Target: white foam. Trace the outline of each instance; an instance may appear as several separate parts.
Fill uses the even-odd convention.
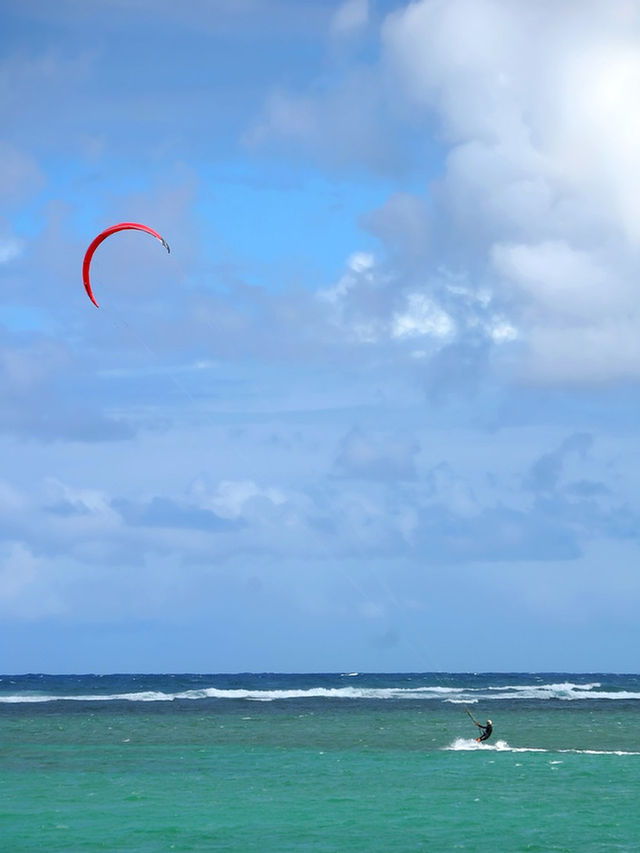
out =
[[[415,688],[383,688],[349,687],[332,688],[316,687],[315,688],[279,690],[261,690],[208,688],[201,690],[194,690],[176,694],[176,698],[187,699],[197,698],[242,699],[254,701],[272,701],[313,698],[370,700],[409,699],[440,699],[451,693],[463,692],[461,688],[423,687]]]
[[[601,683],[597,682],[585,684],[579,684],[571,682],[518,685],[494,685],[475,690],[470,689],[465,697],[452,697],[446,701],[471,704],[473,702],[527,700],[558,700],[562,701],[607,700],[615,701],[628,700],[640,700],[640,692],[623,691],[603,691]]]
[[[10,704],[29,703],[40,703],[58,701],[98,701],[102,702],[113,701],[139,701],[143,702],[164,701],[170,701],[175,698],[177,694],[170,694],[154,691],[117,694],[60,695],[34,694],[24,694],[0,696],[0,703]]]
[[[503,740],[498,740],[491,744],[485,742],[479,743],[473,739],[463,738],[456,738],[449,746],[444,747],[444,751],[486,751],[520,753],[546,753],[569,754],[596,755],[639,756],[640,752],[617,750],[573,749],[549,749],[533,747],[513,747]],[[562,762],[554,761],[554,765]]]
[[[523,752],[547,752],[547,749],[528,747],[511,747],[505,740],[498,740],[491,744],[486,742],[478,743],[475,739],[461,738],[456,738],[453,743],[443,749],[454,751],[483,751],[506,752],[522,753]]]
[[[569,692],[575,689],[585,691],[594,690],[601,687],[601,683],[596,682],[585,684],[579,684],[571,682],[563,682],[559,683],[542,684],[526,685],[502,685],[490,686],[485,689],[492,691],[536,691],[541,690],[557,692]]]
[[[445,687],[436,685],[416,687],[368,687],[364,686],[318,687],[287,689],[253,689],[208,687],[169,693],[160,691],[144,691],[110,694],[58,695],[32,692],[0,695],[0,703],[37,703],[59,701],[107,702],[114,701],[156,702],[210,699],[255,701],[264,702],[326,698],[336,700],[439,700],[457,705],[475,705],[479,703],[525,700],[532,701],[560,700],[565,701],[588,700],[640,700],[640,692],[622,691],[601,691],[601,684],[597,682],[580,685],[572,682],[560,683],[489,686],[482,688]],[[355,677],[358,673],[347,673],[343,677]]]
[[[0,696],[0,703],[27,703],[61,701],[132,701],[143,702],[212,699],[243,700],[267,702],[285,700],[314,698],[371,700],[404,699],[441,699],[451,693],[461,693],[463,688],[446,688],[435,687],[401,688],[377,688],[355,687],[326,688],[322,687],[301,689],[273,690],[203,688],[171,693],[156,691],[145,691],[114,694],[29,694],[19,694]]]

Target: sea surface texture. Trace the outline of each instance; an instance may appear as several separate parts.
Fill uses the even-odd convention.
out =
[[[0,680],[0,849],[8,851],[283,851],[488,851],[568,851],[640,851],[640,676],[600,674],[343,674],[316,674],[3,676]],[[495,733],[484,746],[474,742],[478,732],[467,712],[482,723],[491,717]]]

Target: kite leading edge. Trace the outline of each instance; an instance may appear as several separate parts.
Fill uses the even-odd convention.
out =
[[[151,228],[143,224],[130,222],[124,222],[112,226],[106,229],[96,236],[87,249],[84,258],[82,272],[84,286],[88,296],[96,307],[100,307],[99,306],[93,294],[90,279],[90,268],[93,255],[98,246],[108,237],[112,234],[124,230],[139,230],[147,233],[159,240],[170,254],[170,249],[169,245],[163,237],[157,232]]]

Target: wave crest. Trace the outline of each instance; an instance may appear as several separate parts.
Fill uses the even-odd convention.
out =
[[[0,695],[0,704],[38,703],[61,701],[86,702],[160,702],[209,700],[267,702],[315,699],[365,701],[437,701],[459,705],[475,705],[482,703],[529,701],[591,701],[598,700],[621,701],[640,701],[640,692],[621,689],[602,689],[601,682],[579,683],[563,681],[537,684],[498,684],[481,687],[467,687],[428,685],[407,687],[352,685],[333,686],[275,687],[270,689],[255,687],[224,687],[206,686],[175,691],[149,690],[115,692],[81,692],[77,693],[17,690]]]

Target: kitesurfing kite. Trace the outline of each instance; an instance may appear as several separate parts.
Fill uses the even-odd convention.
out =
[[[99,306],[93,294],[90,279],[90,266],[93,255],[98,246],[110,235],[123,230],[137,230],[145,232],[151,235],[160,241],[169,253],[170,251],[169,245],[161,235],[151,228],[143,224],[131,222],[124,222],[112,226],[106,229],[96,236],[87,249],[84,258],[82,272],[84,287],[89,297],[95,306]]]

